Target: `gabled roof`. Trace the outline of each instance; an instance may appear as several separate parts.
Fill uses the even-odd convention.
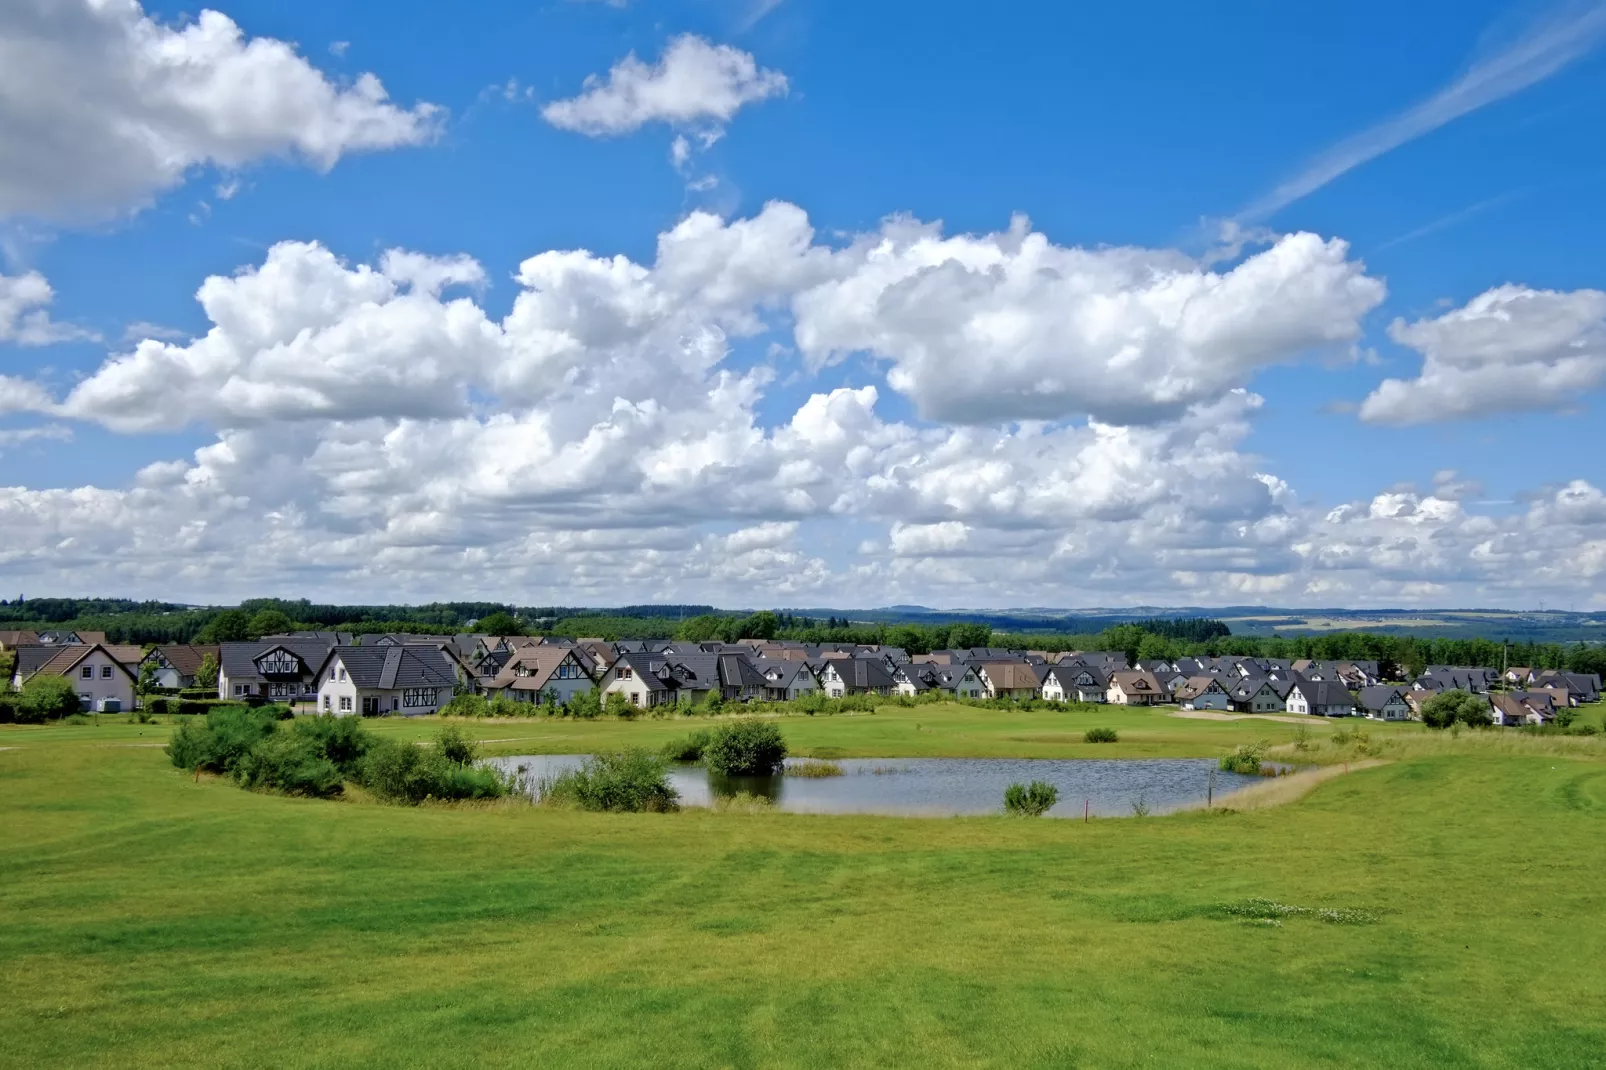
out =
[[[221,672],[232,682],[261,682],[265,680],[257,670],[256,661],[271,650],[281,648],[296,656],[306,668],[305,674],[313,674],[334,645],[321,640],[286,639],[223,643],[218,647]]]
[[[494,679],[488,686],[492,689],[507,689],[538,692],[544,690],[564,662],[568,661],[578,666],[588,679],[592,678],[590,668],[574,648],[538,646],[501,654],[506,659]]]
[[[1124,693],[1153,694],[1166,695],[1166,688],[1152,673],[1140,670],[1120,670],[1110,674],[1110,687],[1120,687]]]
[[[998,690],[1038,689],[1041,685],[1041,680],[1031,664],[1019,659],[999,659],[971,662],[972,666],[979,675],[985,675],[988,682],[993,689]]]
[[[1380,710],[1391,703],[1405,701],[1402,688],[1389,685],[1370,685],[1360,689],[1357,695],[1358,703],[1362,708],[1375,711]]]
[[[889,667],[881,659],[872,659],[845,657],[827,659],[826,664],[834,670],[848,687],[870,689],[893,687],[896,682]]]
[[[54,651],[54,655],[36,666],[31,672],[24,672],[22,678],[24,682],[35,675],[60,676],[69,676],[78,665],[97,651],[105,655],[124,675],[137,682],[137,678],[127,665],[116,657],[102,643],[70,644],[58,647],[46,647],[42,649]],[[37,648],[19,648],[17,672],[23,672],[22,650],[32,650]]]
[[[428,648],[399,645],[365,646],[338,646],[330,649],[317,669],[319,675],[337,659],[345,668],[351,681],[357,688],[367,690],[386,690],[455,685],[456,679],[439,657],[431,656]]]
[[[768,682],[762,673],[754,666],[746,653],[726,653],[718,656],[718,672],[722,686],[743,689],[761,689],[767,686]]]
[[[1226,695],[1226,690],[1215,676],[1201,674],[1188,677],[1186,681],[1173,689],[1173,697],[1182,701],[1190,700],[1213,690]]]
[[[37,645],[39,641],[38,632],[29,630],[10,630],[8,631],[0,631],[0,648],[8,649],[26,645]]]
[[[171,644],[159,646],[153,649],[143,660],[162,661],[183,676],[194,676],[208,653],[217,658],[219,648],[215,645]]]
[[[1101,668],[1078,662],[1063,662],[1049,666],[1043,678],[1045,683],[1050,676],[1058,681],[1062,689],[1070,689],[1078,687],[1090,687],[1102,691],[1108,688],[1108,677]],[[1085,676],[1089,682],[1084,684],[1079,681]]]
[[[1311,706],[1355,706],[1355,700],[1348,688],[1340,682],[1326,680],[1320,681],[1300,680],[1293,685]]]

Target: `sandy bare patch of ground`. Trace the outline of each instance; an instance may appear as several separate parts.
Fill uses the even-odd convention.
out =
[[[1231,714],[1208,710],[1196,710],[1190,711],[1178,710],[1169,712],[1169,716],[1191,719],[1226,721],[1248,720],[1265,721],[1274,721],[1297,724],[1309,724],[1324,719],[1305,716],[1294,716],[1270,714]]]

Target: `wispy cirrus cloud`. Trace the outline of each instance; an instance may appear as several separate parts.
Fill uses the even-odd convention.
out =
[[[1425,100],[1399,114],[1343,140],[1314,158],[1305,168],[1247,207],[1238,217],[1245,220],[1264,220],[1288,205],[1309,195],[1351,170],[1463,116],[1545,80],[1595,49],[1606,36],[1606,3],[1596,0],[1585,5],[1571,4],[1540,19],[1509,44],[1473,63],[1461,76]]]

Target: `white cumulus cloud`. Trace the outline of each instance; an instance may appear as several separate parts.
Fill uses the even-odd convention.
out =
[[[743,106],[788,92],[788,79],[780,72],[759,67],[752,55],[728,45],[716,45],[696,35],[684,34],[671,40],[656,64],[648,64],[632,53],[612,67],[605,80],[594,75],[586,79],[584,90],[576,97],[552,102],[543,109],[542,116],[552,125],[592,136],[623,135],[655,121],[679,126],[698,125],[716,128],[730,121]]]
[[[26,346],[45,345],[65,341],[94,338],[92,333],[73,326],[52,321],[47,310],[54,297],[54,291],[44,276],[34,270],[17,276],[0,275],[0,343],[9,342]]]
[[[136,0],[12,0],[0,6],[0,215],[22,214],[55,219],[102,218],[140,207],[202,165],[238,169],[266,157],[292,157],[326,170],[347,153],[422,143],[434,135],[441,114],[433,105],[398,106],[373,74],[363,74],[348,86],[333,82],[284,41],[249,36],[225,14],[205,9],[192,21],[168,25],[150,17]]]
[[[1540,409],[1556,409],[1572,405],[1580,394],[1606,382],[1606,292],[1591,290],[1558,292],[1507,284],[1482,293],[1463,306],[1435,318],[1408,323],[1397,319],[1389,328],[1391,338],[1422,353],[1424,363],[1417,379],[1387,379],[1362,402],[1360,418],[1373,423],[1411,424]]]

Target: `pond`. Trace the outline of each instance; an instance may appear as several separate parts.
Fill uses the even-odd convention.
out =
[[[780,810],[797,813],[944,816],[1001,813],[1004,790],[1011,784],[1043,780],[1059,788],[1059,800],[1048,816],[1081,817],[1085,810],[1093,816],[1131,816],[1139,807],[1154,815],[1205,802],[1209,792],[1218,798],[1260,781],[1259,777],[1218,771],[1215,759],[1080,759],[883,758],[832,760],[844,773],[834,777],[717,777],[698,765],[671,765],[669,777],[684,806],[709,806],[716,797],[745,792],[770,798]],[[507,772],[521,769],[531,785],[581,765],[585,755],[534,755],[488,759]]]

